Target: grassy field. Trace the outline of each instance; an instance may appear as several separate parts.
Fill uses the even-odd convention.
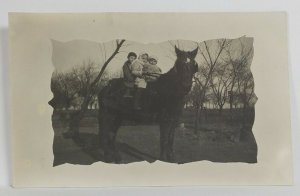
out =
[[[253,110],[248,112],[247,121],[242,124],[242,110],[235,110],[231,116],[228,110],[224,110],[222,116],[215,110],[208,110],[202,116],[199,129],[195,131],[194,122],[194,111],[185,109],[182,120],[186,127],[177,128],[175,134],[174,148],[176,161],[180,163],[186,163],[195,161],[206,160],[214,162],[236,162],[257,163],[257,146],[253,135],[251,129],[254,118]],[[54,165],[59,165],[64,163],[81,164],[91,164],[95,162],[103,160],[103,153],[98,144],[98,130],[97,111],[89,110],[85,117],[80,123],[80,140],[76,141],[72,139],[65,139],[61,134],[67,131],[69,111],[55,111],[52,118],[53,126],[55,134],[53,146],[54,156],[55,154]],[[122,157],[122,163],[127,163],[141,161],[145,160],[149,162],[154,162],[159,156],[159,127],[156,125],[141,125],[130,122],[126,122],[120,128],[117,137],[117,145]],[[247,139],[242,140],[241,132],[247,134]]]

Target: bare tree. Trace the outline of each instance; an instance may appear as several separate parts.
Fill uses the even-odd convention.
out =
[[[246,46],[244,39],[240,38],[239,40],[238,38],[239,44],[238,46],[232,46],[227,48],[226,51],[227,56],[226,57],[225,61],[230,65],[231,73],[231,85],[229,89],[230,94],[229,98],[230,110],[232,114],[233,103],[236,102],[237,94],[237,88],[236,88],[238,80],[242,78],[242,76],[247,69],[248,69],[253,57],[253,46],[247,47]]]
[[[96,100],[97,92],[95,91],[93,92],[89,90],[91,84],[97,76],[97,67],[95,63],[89,60],[89,61],[83,63],[83,64],[84,65],[75,67],[72,69],[72,73],[76,78],[79,82],[80,86],[78,93],[81,97],[85,97],[90,93],[92,97],[90,103],[90,104],[94,104]],[[109,76],[107,72],[103,72],[102,79],[97,83],[96,84],[95,89],[97,89],[97,91],[101,90],[106,84],[110,77]],[[82,99],[82,101],[76,104],[80,104],[79,107],[81,107],[81,104],[84,99]]]
[[[202,59],[202,63],[201,61],[199,70],[200,68],[199,74],[196,75],[195,80],[198,85],[199,89],[200,94],[197,105],[195,119],[195,132],[197,132],[199,125],[199,121],[205,98],[206,92],[207,90],[213,74],[215,70],[217,63],[220,59],[220,56],[224,50],[228,45],[230,42],[225,39],[219,39],[221,40],[211,41],[209,42],[205,41],[201,43],[198,43],[199,52],[200,52]]]
[[[200,107],[200,99],[202,92],[202,87],[203,89],[202,83],[198,77],[194,76],[193,80],[193,84],[192,88],[190,92],[187,96],[186,101],[190,103],[191,105],[192,103],[192,105],[195,110]]]
[[[97,85],[103,76],[106,68],[113,58],[118,54],[120,49],[125,41],[124,39],[120,40],[116,40],[115,45],[116,43],[116,48],[110,56],[104,63],[100,71],[93,81],[90,82],[90,85],[87,86],[85,96],[81,105],[80,110],[73,114],[72,118],[70,122],[69,130],[65,135],[65,137],[78,137],[79,129],[79,123],[80,121],[83,117],[87,109],[89,104],[93,97],[99,90]],[[106,51],[105,53],[105,60],[106,58]]]
[[[254,122],[254,107],[253,107],[257,99],[257,98],[254,93],[254,82],[252,74],[249,69],[247,72],[245,72],[238,77],[237,86],[238,92],[238,96],[240,100],[240,101],[243,105],[242,120],[242,128],[240,131],[240,140],[242,140],[246,141],[250,138],[251,134],[251,128]]]
[[[64,107],[68,109],[72,106],[75,108],[80,108],[82,101],[78,101],[83,97],[87,97],[88,89],[92,81],[96,78],[97,74],[96,69],[96,64],[89,60],[84,62],[80,65],[75,66],[68,72],[60,72],[56,70],[53,74],[52,79],[51,89],[54,94],[54,99],[51,104],[55,109],[58,107]],[[101,89],[105,84],[108,79],[107,77],[103,77],[101,81],[97,83],[97,89]],[[104,72],[104,76],[108,74]]]
[[[77,66],[72,69],[72,72],[71,72],[78,81],[80,85],[79,90],[79,94],[84,97],[85,97],[88,91],[88,89],[92,80],[95,78],[95,71],[96,67],[95,63],[89,60],[88,62],[82,62],[84,63],[80,66]]]
[[[223,108],[223,107],[227,100],[227,94],[229,87],[231,84],[231,77],[227,64],[219,64],[216,69],[214,73],[211,78],[210,82],[211,84],[211,88],[215,97],[216,103],[218,106],[219,112],[221,116]]]
[[[254,92],[254,82],[252,73],[249,71],[244,73],[238,77],[238,83],[237,81],[238,87],[238,93],[240,96],[241,102],[243,103],[243,107],[245,111],[248,108],[253,106],[256,100],[256,98]]]
[[[51,81],[51,89],[54,95],[53,99],[48,103],[55,109],[68,108],[69,108],[75,96],[78,92],[79,90],[78,86],[80,85],[76,78],[72,73],[67,73],[55,71],[52,76]]]

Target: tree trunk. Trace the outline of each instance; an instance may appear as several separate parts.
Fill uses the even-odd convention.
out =
[[[223,112],[223,105],[219,105],[218,111],[220,120],[221,120],[223,115],[222,116]]]
[[[231,93],[229,98],[230,108],[230,114],[232,114],[233,104],[233,90],[235,83],[235,78],[236,78],[234,75],[232,82],[230,90]]]
[[[79,127],[81,119],[85,116],[84,115],[88,109],[88,105],[91,99],[91,96],[87,95],[84,99],[83,103],[81,105],[81,109],[73,114],[71,117],[71,119],[69,127],[69,133],[71,133],[71,135],[68,135],[68,134],[65,136],[78,136],[79,132]]]
[[[199,128],[199,124],[200,112],[200,105],[197,105],[195,113],[195,124],[194,133],[197,134]]]
[[[233,111],[233,96],[234,98],[233,89],[233,84],[230,90],[231,92],[229,99],[230,107],[230,120],[233,120],[233,114],[234,116]],[[236,106],[235,107],[236,109]]]
[[[247,104],[244,100],[243,103],[243,105],[242,114],[243,112],[242,117],[243,115],[242,119],[243,127],[246,127],[247,121],[247,116],[248,118],[247,112],[248,114],[247,110],[248,106],[247,108]]]
[[[121,40],[119,43],[117,40],[117,46],[115,50],[105,63],[103,65],[99,73],[95,79],[95,80],[91,82],[90,86],[88,86],[86,94],[83,101],[81,105],[81,109],[77,112],[73,114],[71,119],[68,132],[63,135],[67,138],[70,137],[75,137],[75,138],[79,136],[79,127],[80,121],[84,116],[85,112],[88,110],[88,106],[91,100],[93,95],[96,91],[96,89],[95,89],[105,70],[105,69],[110,62],[118,53],[125,40]]]
[[[254,122],[254,118],[255,114],[254,108],[252,108],[250,107],[246,104],[243,109],[243,126],[241,130],[240,137],[240,141],[242,141],[246,142],[252,139],[253,139],[252,128]]]

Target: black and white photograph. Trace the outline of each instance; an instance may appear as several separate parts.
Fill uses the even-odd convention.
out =
[[[130,186],[267,185],[291,185],[293,170],[292,164],[290,110],[286,17],[285,13],[185,13],[181,12],[167,13],[101,13],[10,13],[9,18],[9,44],[10,48],[9,69],[11,111],[13,187],[105,187]]]
[[[184,40],[169,40],[164,42],[146,44],[123,39],[118,39],[107,42],[100,43],[84,40],[74,40],[67,42],[52,40],[53,51],[52,56],[52,61],[55,68],[51,80],[51,90],[54,98],[48,102],[53,108],[52,123],[54,134],[53,148],[54,158],[53,167],[66,163],[88,165],[99,161],[108,163],[121,164],[143,161],[151,163],[159,160],[164,162],[181,164],[204,160],[215,162],[234,162],[257,163],[257,145],[252,131],[252,127],[255,119],[255,104],[258,99],[255,94],[255,79],[251,72],[251,63],[255,55],[253,44],[254,38],[243,36],[235,39],[216,39],[199,42]]]

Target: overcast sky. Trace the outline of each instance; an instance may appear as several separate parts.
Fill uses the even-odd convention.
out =
[[[104,43],[100,43],[84,40],[75,40],[67,42],[63,42],[52,40],[53,49],[52,58],[53,64],[58,71],[67,71],[76,66],[81,66],[83,62],[92,61],[101,67],[106,59],[112,54],[116,47],[115,40]],[[125,41],[120,50],[120,52],[110,63],[107,68],[108,72],[120,71],[127,58],[127,54],[132,51],[138,54],[142,52],[146,52],[150,55],[154,55],[158,57],[158,65],[162,70],[163,72],[167,72],[174,64],[176,58],[174,48],[175,43],[181,50],[189,51],[195,49],[197,46],[197,42],[193,41],[182,41],[168,41],[160,43],[153,43],[145,44],[129,41]],[[213,57],[216,55],[217,43],[214,39],[207,42],[209,44],[211,53]],[[241,39],[244,44],[248,48],[253,46],[253,39],[251,38],[242,37]],[[232,50],[239,51],[240,43],[236,38],[232,43]],[[200,66],[204,60],[200,53],[198,53],[196,60]]]

